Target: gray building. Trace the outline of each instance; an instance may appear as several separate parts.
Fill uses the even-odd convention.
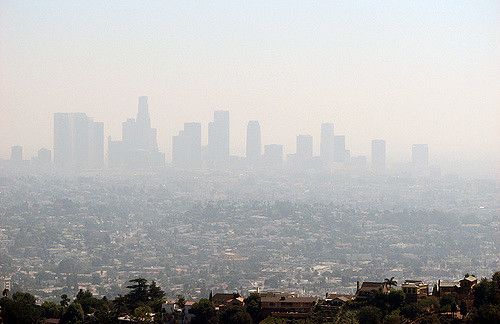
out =
[[[255,167],[259,162],[261,158],[262,151],[261,136],[261,131],[259,121],[253,120],[248,122],[247,128],[246,141],[246,157],[248,164]]]
[[[323,123],[321,126],[321,130],[320,153],[320,157],[324,164],[329,165],[334,161],[334,123]]]
[[[172,148],[172,162],[175,167],[187,169],[197,169],[201,168],[201,123],[184,123],[184,129],[179,132],[179,134],[173,137]]]
[[[102,122],[95,122],[84,113],[54,113],[54,162],[56,167],[61,170],[73,171],[102,168],[104,164],[104,127]]]
[[[386,165],[386,144],[384,140],[380,139],[376,139],[371,141],[371,166],[373,171],[377,173],[381,173],[385,171]]]

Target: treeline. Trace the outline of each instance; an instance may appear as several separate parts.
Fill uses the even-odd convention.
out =
[[[408,302],[402,290],[392,290],[388,294],[378,293],[363,301],[356,300],[348,302],[341,306],[331,306],[322,300],[315,306],[308,319],[290,321],[285,319],[268,317],[264,319],[259,294],[253,294],[245,298],[243,306],[236,304],[227,306],[217,311],[210,298],[202,299],[192,305],[189,310],[193,324],[249,324],[262,322],[279,324],[292,323],[314,324],[325,323],[395,324],[402,323],[489,323],[500,323],[500,272],[496,272],[491,279],[483,278],[475,287],[469,301],[459,298],[455,295],[449,294],[440,297],[430,296],[415,302]],[[34,296],[28,293],[18,292],[11,295],[8,291],[4,291],[0,302],[2,323],[42,323],[47,319],[59,319],[61,323],[118,323],[118,319],[123,316],[138,323],[171,323],[180,322],[185,316],[184,312],[186,301],[182,296],[178,296],[176,304],[182,312],[165,313],[162,307],[165,301],[165,293],[153,280],[150,284],[146,279],[138,278],[129,281],[128,293],[109,301],[106,297],[100,298],[93,296],[91,292],[80,290],[72,300],[66,295],[62,295],[59,301],[46,301],[38,305]]]

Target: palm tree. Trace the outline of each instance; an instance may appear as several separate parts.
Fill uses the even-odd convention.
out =
[[[393,286],[397,286],[397,281],[394,280],[394,277],[389,278],[385,278],[384,280],[385,286],[389,289]]]

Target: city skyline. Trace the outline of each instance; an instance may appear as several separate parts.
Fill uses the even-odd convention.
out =
[[[169,155],[172,139],[188,120],[207,124],[214,110],[231,110],[231,131],[234,139],[244,139],[248,120],[258,119],[261,125],[263,143],[282,142],[286,153],[294,153],[296,134],[309,134],[319,140],[319,124],[334,120],[337,134],[346,134],[352,156],[369,152],[371,139],[382,138],[386,140],[388,162],[409,162],[408,143],[428,143],[432,149],[433,159],[444,168],[457,172],[465,171],[493,173],[500,156],[498,141],[498,103],[500,99],[496,85],[499,72],[498,20],[499,4],[495,2],[418,3],[402,1],[381,4],[377,2],[349,3],[312,3],[307,1],[234,3],[215,1],[210,3],[178,2],[140,4],[126,1],[108,4],[93,2],[84,6],[74,2],[57,1],[36,3],[6,0],[1,3],[0,38],[2,50],[0,54],[0,158],[8,159],[11,145],[22,145],[25,157],[35,155],[39,147],[52,147],[51,113],[59,111],[87,113],[106,125],[106,134],[118,139],[122,128],[115,120],[125,120],[135,113],[135,98],[141,94],[149,95],[152,127],[158,128],[158,148]],[[245,152],[244,140],[231,142],[231,151],[240,156]],[[313,146],[317,153],[319,143],[317,139]]]

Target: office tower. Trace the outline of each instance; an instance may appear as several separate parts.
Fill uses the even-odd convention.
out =
[[[201,123],[184,123],[184,129],[180,131],[178,135],[173,137],[172,156],[172,162],[175,167],[190,169],[197,169],[201,168]]]
[[[92,168],[101,168],[103,165],[104,154],[103,149],[104,145],[103,130],[103,123],[95,122],[84,113],[54,113],[54,161],[56,166],[60,169],[68,171],[82,170]]]
[[[149,114],[148,97],[144,96],[140,96],[138,100],[138,109],[137,118],[135,124],[135,131],[137,148],[149,151],[158,151],[157,143],[156,134],[156,129],[151,128],[150,116]]]
[[[386,145],[385,141],[380,139],[375,139],[377,140],[372,140],[371,144],[371,148],[372,170],[375,172],[380,173],[385,171],[386,161]]]
[[[10,160],[12,161],[19,162],[23,160],[23,154],[22,150],[23,150],[22,146],[15,145],[17,146],[11,146],[11,153]]]
[[[360,156],[354,156],[350,157],[350,163],[352,170],[359,171],[363,171],[367,169],[367,157],[363,155],[358,155]]]
[[[283,163],[283,145],[275,144],[271,144],[269,145],[265,145],[264,147],[264,151],[263,158],[264,166],[272,169],[281,168]]]
[[[216,166],[226,166],[229,160],[229,144],[230,140],[229,125],[229,111],[214,111],[214,121],[209,123],[208,128],[208,156],[210,163]]]
[[[429,152],[428,145],[426,144],[413,144],[412,149],[412,164],[415,172],[423,172],[427,170],[428,166],[429,156]]]
[[[38,163],[45,165],[47,165],[51,164],[52,157],[51,156],[51,151],[45,148],[42,148],[38,150],[37,157]]]
[[[323,123],[321,126],[321,132],[320,153],[320,157],[324,164],[329,165],[334,161],[334,123]]]
[[[343,135],[337,135],[339,136],[334,136],[334,162],[341,163],[345,163],[346,161],[345,137],[344,135]]]
[[[100,169],[104,167],[104,126],[103,122],[95,122],[90,119],[89,122],[89,133],[88,131],[89,139],[89,146],[88,167],[91,169]]]
[[[261,157],[261,131],[259,122],[255,120],[248,122],[247,128],[246,145],[246,158],[249,165],[254,166],[258,164]]]
[[[313,137],[310,135],[298,135],[296,139],[296,158],[300,161],[306,161],[312,159],[313,155]]]
[[[110,167],[126,167],[136,169],[141,169],[160,166],[164,164],[164,154],[158,151],[157,136],[157,130],[151,127],[148,101],[148,97],[142,95],[138,100],[138,111],[136,119],[130,118],[122,123],[122,141],[112,141],[110,136],[108,139],[108,159]]]

